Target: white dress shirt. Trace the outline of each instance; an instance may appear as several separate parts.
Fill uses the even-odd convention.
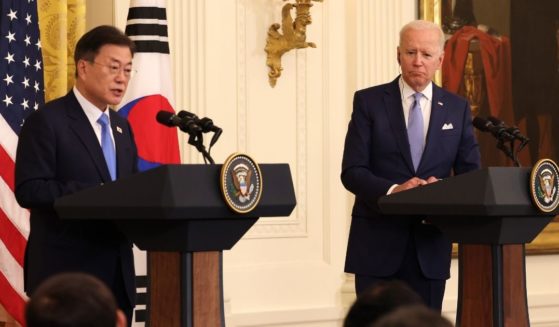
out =
[[[109,119],[108,120],[110,124],[109,108],[108,107],[103,111],[102,111],[84,97],[74,85],[73,91],[77,99],[88,119],[96,135],[100,145],[101,145],[101,137],[102,129],[101,125],[97,122],[101,115],[102,114],[106,115]],[[110,130],[111,139],[114,146],[114,138],[112,128],[108,130]]]

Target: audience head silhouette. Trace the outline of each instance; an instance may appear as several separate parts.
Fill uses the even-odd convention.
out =
[[[443,317],[437,312],[423,306],[407,306],[395,310],[379,319],[376,323],[371,324],[367,327],[453,327],[453,325],[450,321]]]
[[[43,282],[32,295],[27,305],[25,314],[27,327],[116,327],[126,326],[126,317],[118,308],[115,300],[111,292],[106,285],[95,277],[82,273],[62,273],[51,277]]]
[[[360,294],[352,306],[349,310],[344,322],[344,327],[364,327],[369,326],[383,316],[399,307],[411,305],[423,305],[421,298],[403,282],[394,280],[396,281],[386,281],[377,283],[366,291]]]

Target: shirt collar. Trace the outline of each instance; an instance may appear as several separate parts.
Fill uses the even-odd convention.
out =
[[[407,99],[412,96],[417,92],[411,88],[405,81],[402,76],[401,78],[400,76],[400,82],[402,86],[402,95],[403,99]],[[432,82],[429,82],[429,83],[421,93],[427,100],[431,100],[433,91]]]
[[[98,108],[83,96],[75,86],[74,85],[73,90],[73,91],[79,104],[80,104],[83,110],[90,121],[96,122],[100,116],[100,109]],[[107,115],[110,117],[108,114],[110,112],[107,110],[108,106],[102,113]]]

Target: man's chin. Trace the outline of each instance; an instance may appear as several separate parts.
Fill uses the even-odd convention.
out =
[[[116,106],[120,104],[122,100],[122,97],[117,97],[119,98],[112,98],[110,102],[109,101],[109,105],[114,106]]]
[[[414,89],[414,90],[419,91],[423,90],[428,84],[429,82],[430,81],[424,78],[412,78],[410,82],[407,83]]]

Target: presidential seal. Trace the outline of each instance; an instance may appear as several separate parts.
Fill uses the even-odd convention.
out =
[[[262,191],[262,176],[259,167],[252,158],[245,154],[233,153],[222,166],[220,182],[222,193],[228,206],[237,213],[247,213],[253,210],[259,202]]]
[[[559,203],[558,189],[559,185],[559,169],[556,163],[550,159],[543,159],[538,161],[532,169],[530,180],[530,191],[532,199],[535,204],[541,211],[546,213],[554,211],[558,207]]]

